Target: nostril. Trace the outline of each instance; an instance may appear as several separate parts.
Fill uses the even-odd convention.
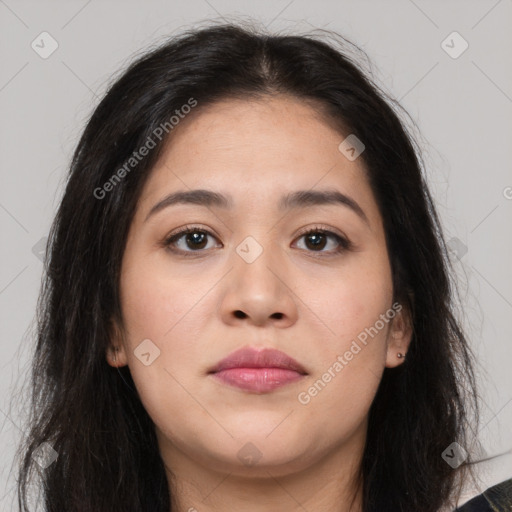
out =
[[[280,319],[284,316],[283,315],[282,313],[275,313],[272,315],[270,315],[274,318]]]
[[[246,314],[243,312],[239,310],[236,310],[234,314],[236,318],[245,318]]]

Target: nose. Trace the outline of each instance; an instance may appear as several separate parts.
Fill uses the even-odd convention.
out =
[[[289,270],[285,265],[286,258],[280,257],[276,252],[269,249],[264,251],[254,261],[248,262],[235,253],[233,259],[234,268],[229,273],[221,303],[221,314],[224,322],[231,325],[240,325],[244,323],[262,327],[268,325],[283,328],[293,325],[298,319],[297,297],[294,293]]]

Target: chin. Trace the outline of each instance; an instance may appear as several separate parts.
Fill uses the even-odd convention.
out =
[[[282,476],[302,470],[311,465],[314,451],[306,447],[301,437],[292,437],[285,432],[278,436],[275,431],[269,435],[267,431],[249,432],[232,432],[235,438],[228,441],[224,438],[216,441],[204,440],[202,455],[207,457],[206,463],[215,467],[220,470],[241,476],[263,477],[268,479],[269,473],[273,476]]]

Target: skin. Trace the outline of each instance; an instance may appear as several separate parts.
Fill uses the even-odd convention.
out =
[[[348,506],[354,487],[352,480],[362,455],[366,436],[368,412],[385,367],[395,367],[403,362],[396,353],[406,354],[411,337],[410,318],[405,308],[383,327],[324,388],[305,405],[296,398],[324,374],[365,328],[372,326],[393,304],[392,276],[382,220],[360,158],[350,162],[337,148],[345,137],[321,119],[311,106],[294,98],[279,96],[260,100],[226,100],[204,108],[180,122],[143,189],[129,234],[123,260],[120,286],[124,325],[118,325],[106,357],[111,366],[128,365],[142,402],[154,422],[173,497],[173,510],[194,512],[236,510],[240,512],[361,510],[361,493],[357,492],[352,509]],[[307,368],[308,376],[268,393],[252,393],[221,383],[207,373],[215,363],[242,346],[272,347],[283,351]],[[343,205],[314,205],[283,212],[277,210],[278,199],[287,191],[334,188],[358,202],[369,223]],[[203,188],[233,196],[232,210],[189,204],[176,204],[146,218],[153,205],[173,191]],[[180,253],[172,253],[162,242],[169,234],[189,224],[212,233],[198,250],[186,235],[173,245]],[[329,237],[317,249],[300,230],[320,227],[350,239],[354,247],[336,254],[337,240]],[[235,249],[249,235],[264,248],[260,256],[248,264]],[[147,338],[161,351],[158,357],[146,367],[133,351]],[[250,442],[261,456],[254,465],[246,465],[236,454]]]

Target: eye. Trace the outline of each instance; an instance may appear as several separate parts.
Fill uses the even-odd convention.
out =
[[[185,228],[167,237],[163,243],[164,246],[175,252],[198,252],[204,249],[211,249],[208,245],[208,236],[214,237],[210,232],[195,226],[186,226]]]
[[[309,229],[301,234],[299,239],[305,238],[305,242],[306,250],[309,249],[313,252],[328,253],[339,253],[350,249],[352,245],[347,239],[331,231],[319,227],[315,227]],[[329,240],[331,240],[331,249],[334,244],[334,248],[331,250],[324,251],[325,247],[329,245]]]
[[[302,233],[298,239],[305,239],[305,249],[309,252],[315,252],[328,255],[336,254],[351,249],[352,245],[350,241],[334,232],[318,227],[313,227]],[[168,236],[161,244],[173,252],[189,253],[194,252],[201,252],[206,249],[210,249],[213,247],[208,245],[208,237],[216,238],[213,234],[206,230],[196,226],[186,226],[186,227]],[[330,245],[331,250],[323,250]]]

